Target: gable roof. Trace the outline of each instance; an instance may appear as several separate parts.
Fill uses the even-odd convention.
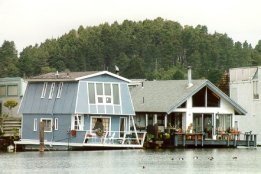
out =
[[[88,78],[97,76],[106,74],[122,80],[128,82],[128,83],[131,82],[131,81],[125,78],[110,72],[106,71],[86,71],[84,72],[53,72],[32,77],[33,78],[28,79],[28,81],[36,81],[34,82],[40,81],[38,82],[45,81],[77,81]]]
[[[134,106],[136,112],[159,112],[170,113],[179,106],[196,93],[201,89],[206,86],[214,92],[219,96],[223,98],[231,104],[238,113],[242,114],[246,114],[246,111],[234,101],[225,94],[209,81],[207,80],[193,80],[193,86],[187,88],[187,80],[168,80],[164,81],[145,81],[131,91],[132,98]]]

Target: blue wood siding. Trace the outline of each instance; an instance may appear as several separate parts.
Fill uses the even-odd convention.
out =
[[[28,114],[24,114],[23,117],[22,135],[22,139],[28,139],[39,140],[39,125],[42,117],[43,118],[49,118],[53,119],[53,125],[54,123],[55,118],[58,118],[58,130],[54,130],[54,128],[52,132],[45,132],[44,135],[44,139],[48,141],[59,142],[68,142],[68,137],[70,137],[70,134],[68,134],[68,130],[70,133],[71,127],[71,115],[52,115],[54,116],[48,115],[40,115]],[[34,119],[37,119],[37,131],[34,131]]]
[[[125,115],[135,115],[134,106],[133,108],[132,100],[130,94],[129,89],[127,84],[120,84],[120,89],[121,93],[120,98],[121,96],[122,110],[122,114]]]
[[[69,113],[74,113],[77,90],[77,83],[69,82],[64,82],[63,84],[62,93],[60,98],[56,98],[58,90],[59,83],[56,83],[55,86],[53,95],[52,99],[49,99],[49,94],[51,86],[51,83],[48,83],[48,86],[47,86],[45,98],[41,98],[42,91],[43,87],[43,82],[41,83],[29,83],[26,90],[20,109],[21,114],[22,113],[36,113],[47,114],[58,113],[62,114]]]
[[[89,104],[88,87],[88,81],[85,79],[84,81],[80,81],[79,84],[79,90],[77,96],[77,103],[75,112],[77,113],[88,114],[111,114],[116,115],[120,114],[125,115],[135,115],[134,109],[133,107],[131,98],[128,86],[128,84],[121,81],[121,83],[113,82],[111,83],[115,84],[119,84],[120,100],[121,101],[120,105],[113,105],[115,104],[109,105],[93,104]],[[110,79],[110,81],[114,80],[114,78],[109,78],[106,80]],[[93,78],[93,80],[96,79],[97,78]]]

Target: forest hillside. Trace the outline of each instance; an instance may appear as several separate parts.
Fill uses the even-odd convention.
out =
[[[261,39],[254,48],[248,43],[234,42],[227,34],[221,33],[209,33],[207,27],[199,25],[195,27],[189,26],[182,26],[177,22],[158,18],[153,20],[146,20],[137,22],[126,20],[121,23],[114,22],[113,24],[104,23],[97,26],[85,27],[81,26],[77,29],[73,29],[67,33],[58,38],[51,38],[38,45],[30,45],[23,49],[18,56],[14,41],[4,41],[0,48],[0,77],[15,76],[28,77],[53,71],[81,71],[106,70],[114,72],[116,65],[120,70],[120,75],[130,79],[145,78],[149,80],[158,79],[182,79],[186,78],[187,67],[192,66],[192,76],[194,79],[205,78],[215,83],[219,81],[223,73],[230,68],[236,67],[261,65]]]

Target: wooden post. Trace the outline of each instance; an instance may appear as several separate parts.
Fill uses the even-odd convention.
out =
[[[185,147],[186,143],[186,134],[182,134],[183,136],[183,147]]]
[[[195,134],[195,145],[197,148],[197,134]]]
[[[257,134],[254,134],[254,147],[257,147]]]
[[[40,152],[44,152],[44,122],[41,121],[40,124],[39,129],[40,127],[39,137],[40,145],[39,150]]]
[[[246,135],[247,147],[249,147],[249,135],[247,133]]]
[[[178,145],[178,134],[175,134],[174,132],[174,146],[177,147]]]
[[[238,146],[237,145],[237,137],[236,136],[238,135],[235,135],[234,138],[234,147]]]

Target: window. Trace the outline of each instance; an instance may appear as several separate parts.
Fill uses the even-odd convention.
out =
[[[106,104],[111,104],[112,103],[112,99],[110,98],[112,98],[111,93],[111,85],[109,84],[104,84],[105,92],[105,100]]]
[[[119,86],[120,85],[116,84],[111,85],[113,86],[113,104],[120,104],[119,90]]]
[[[63,82],[60,82],[59,85],[57,94],[57,98],[60,98],[61,96],[63,84]]]
[[[18,96],[18,85],[8,85],[7,88],[7,95],[10,96]]]
[[[6,96],[6,87],[7,86],[4,85],[0,86],[0,96]]]
[[[44,123],[44,132],[52,132],[52,119],[50,118],[42,118],[41,121],[42,122]]]
[[[96,86],[97,95],[97,99],[98,103],[104,103],[103,97],[104,99],[103,92],[103,84],[101,83],[97,83]]]
[[[110,117],[95,117],[91,117],[91,125],[92,123],[91,128],[93,128],[94,127],[97,120],[97,118],[100,118],[102,121],[103,127],[105,132],[106,131],[110,131]]]
[[[73,115],[73,120],[72,124],[73,122],[72,129],[77,130],[83,130],[83,127],[84,119],[83,115],[80,115],[76,114],[78,115]]]
[[[35,118],[34,121],[34,131],[37,131],[37,118]]]
[[[54,129],[57,130],[58,130],[58,118],[55,118]]]
[[[193,107],[220,107],[220,97],[217,95],[212,91],[206,87],[203,88],[195,94],[192,97]]]
[[[88,86],[89,101],[90,104],[95,104],[95,97],[96,99],[95,94],[95,90],[94,83],[89,83]]]
[[[254,81],[253,82],[253,99],[259,99],[258,86],[258,81],[256,80]]]
[[[42,91],[41,98],[45,98],[46,91],[48,83],[46,82],[44,82]]]
[[[51,86],[50,92],[49,95],[49,99],[52,99],[55,86],[55,85],[54,81]]]
[[[216,119],[216,129],[219,131],[224,131],[229,132],[230,129],[232,125],[232,115],[228,114],[217,114]]]
[[[88,87],[89,101],[90,104],[113,104],[120,104],[119,89],[119,88],[118,84],[114,84],[112,85],[109,83],[88,83]]]

